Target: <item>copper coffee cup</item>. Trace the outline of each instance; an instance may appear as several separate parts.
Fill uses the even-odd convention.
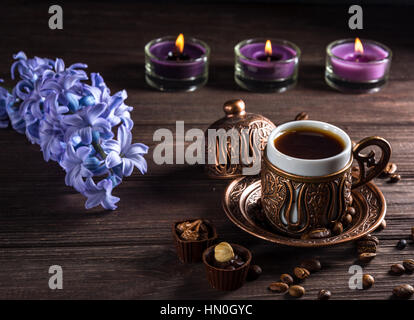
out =
[[[270,135],[268,144],[262,160],[261,180],[262,192],[261,197],[264,214],[270,225],[280,232],[289,236],[308,238],[316,238],[327,237],[341,232],[344,216],[354,211],[352,207],[352,189],[356,188],[367,183],[383,171],[389,160],[391,153],[391,147],[385,139],[378,137],[369,137],[362,140],[353,147],[350,137],[342,130],[324,122],[306,120],[285,123],[274,130]],[[299,128],[314,128],[326,130],[343,141],[344,149],[341,153],[329,158],[313,160],[294,158],[285,155],[276,149],[274,140],[281,132]],[[362,150],[373,146],[378,147],[382,152],[377,161],[373,150],[363,155]],[[357,176],[352,176],[351,168],[354,158],[358,164]]]

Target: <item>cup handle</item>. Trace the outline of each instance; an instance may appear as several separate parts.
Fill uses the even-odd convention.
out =
[[[355,181],[354,179],[352,186],[352,189],[356,188],[367,183],[371,180],[379,175],[385,168],[389,161],[391,154],[391,147],[388,141],[380,137],[375,136],[371,137],[368,137],[362,140],[353,147],[353,157],[357,160],[359,168],[359,174]],[[367,154],[361,154],[361,151],[370,146],[378,146],[381,150],[381,157],[377,163],[375,157],[375,152],[371,151]]]

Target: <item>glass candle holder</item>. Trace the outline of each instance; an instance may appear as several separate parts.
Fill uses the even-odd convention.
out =
[[[210,50],[207,44],[202,41],[192,38],[186,39],[184,46],[183,53],[187,59],[183,60],[177,59],[178,60],[170,59],[171,53],[176,50],[175,37],[168,36],[152,40],[145,45],[145,77],[147,84],[156,89],[162,91],[193,91],[205,85],[208,79],[208,70]]]
[[[294,86],[297,82],[299,61],[301,53],[299,47],[288,41],[275,39],[271,40],[257,38],[253,39],[245,40],[237,44],[234,49],[235,53],[235,71],[234,75],[235,81],[239,86],[249,91],[264,92],[282,92]],[[271,43],[271,51],[267,51],[268,43]]]
[[[337,90],[350,93],[369,93],[379,91],[387,82],[391,63],[392,53],[390,49],[383,44],[370,40],[362,40],[362,48],[360,52],[356,51],[356,46],[355,39],[345,39],[332,42],[327,46],[326,53],[326,58],[325,79],[328,85]]]

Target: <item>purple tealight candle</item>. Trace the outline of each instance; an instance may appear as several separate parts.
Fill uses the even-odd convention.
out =
[[[293,43],[283,40],[250,39],[243,41],[236,45],[235,50],[235,80],[237,84],[243,88],[252,91],[275,92],[282,92],[295,85],[297,80],[297,74],[300,55],[300,49]]]
[[[153,40],[145,46],[145,58],[146,82],[151,86],[162,91],[193,91],[202,86],[207,82],[208,76],[208,64],[210,49],[205,43],[199,40],[192,38],[184,42],[184,37],[181,33],[175,41],[173,37],[166,37]]]
[[[353,39],[340,40],[332,43],[327,47],[327,53],[325,79],[330,86],[336,89],[347,92],[376,92],[386,84],[392,56],[391,50],[379,43],[368,40],[361,42],[359,38],[355,38],[355,42]]]

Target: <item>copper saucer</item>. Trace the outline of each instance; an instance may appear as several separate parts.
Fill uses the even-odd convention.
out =
[[[374,183],[369,183],[352,191],[356,213],[352,223],[339,235],[321,239],[303,239],[287,237],[278,233],[267,224],[264,219],[260,219],[261,208],[260,204],[261,190],[260,176],[247,176],[235,179],[227,187],[223,201],[223,208],[230,220],[241,229],[256,237],[275,243],[288,246],[301,247],[319,247],[335,245],[355,240],[375,230],[380,224],[385,217],[386,209],[386,204],[384,196],[378,187]]]

